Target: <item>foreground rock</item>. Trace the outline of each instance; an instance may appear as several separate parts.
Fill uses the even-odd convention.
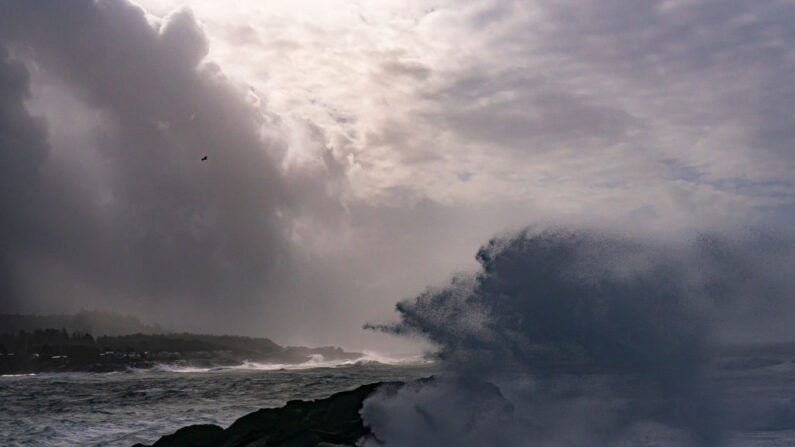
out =
[[[281,408],[262,409],[242,417],[226,429],[213,425],[195,425],[183,428],[173,434],[162,437],[151,447],[275,447],[354,446],[359,439],[371,435],[370,430],[364,426],[360,413],[364,400],[380,387],[398,388],[403,385],[397,381],[364,385],[353,390],[337,393],[328,398],[311,401],[291,401]],[[146,447],[140,443],[132,447]]]

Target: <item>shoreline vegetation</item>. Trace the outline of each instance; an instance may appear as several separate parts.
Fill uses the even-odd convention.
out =
[[[36,319],[47,323],[60,320],[50,317],[39,317],[0,315],[0,321],[13,323],[0,326],[0,374],[23,374],[47,372],[106,372],[121,371],[130,368],[149,368],[159,364],[198,367],[233,366],[249,362],[281,364],[301,364],[322,356],[322,361],[354,361],[363,357],[362,353],[344,351],[338,347],[307,347],[281,346],[269,339],[224,335],[210,335],[186,333],[137,333],[121,335],[103,335],[97,336],[81,331],[69,331],[66,327],[52,328],[20,329],[11,333],[8,328],[30,327],[25,325]],[[147,326],[129,323],[128,328],[142,328]],[[70,321],[61,317],[60,321]]]
[[[10,314],[0,314],[0,333],[16,334],[21,331],[31,332],[35,330],[48,328],[63,329],[70,333],[76,332],[93,334],[95,336],[104,336],[129,335],[138,333],[147,334],[163,334],[167,332],[159,324],[144,324],[139,318],[130,315],[124,316],[110,312],[82,310],[74,314],[38,315]]]

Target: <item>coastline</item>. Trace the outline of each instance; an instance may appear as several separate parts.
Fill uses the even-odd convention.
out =
[[[69,334],[61,330],[50,329],[1,335],[3,343],[0,352],[0,375],[60,372],[90,372],[99,373],[151,368],[161,364],[177,368],[183,367],[202,368],[242,366],[248,362],[267,364],[297,365],[314,361],[321,362],[357,361],[364,357],[363,353],[345,351],[338,347],[323,347],[281,346],[265,338],[206,335],[185,333],[177,334],[137,334],[122,336],[105,336],[95,338],[89,334]]]
[[[261,409],[238,419],[225,429],[217,425],[209,424],[192,425],[181,428],[172,434],[164,435],[151,445],[136,444],[132,447],[238,447],[258,445],[279,447],[344,446],[355,446],[363,439],[373,435],[362,419],[360,413],[364,400],[377,391],[386,388],[392,393],[403,386],[404,382],[377,382],[371,384],[363,385],[351,390],[336,393],[326,398],[309,401],[297,400],[289,401],[283,407]]]

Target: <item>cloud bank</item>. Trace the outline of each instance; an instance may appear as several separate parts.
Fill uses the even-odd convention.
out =
[[[792,97],[793,60],[792,5],[779,1],[553,2],[467,1],[366,3],[297,1],[231,2],[166,0],[46,2],[0,1],[0,40],[2,67],[2,222],[0,274],[1,308],[6,312],[75,312],[81,307],[130,312],[166,327],[275,336],[285,343],[371,343],[373,335],[360,332],[361,321],[384,320],[396,298],[412,295],[456,271],[476,269],[468,250],[495,233],[529,224],[591,225],[668,237],[749,227],[788,229],[793,216]],[[782,328],[729,329],[736,338]],[[724,317],[742,320],[743,310]]]
[[[793,36],[788,23],[795,13],[791,4],[774,0],[755,2],[705,0],[644,2],[620,0],[575,2],[528,1],[382,2],[375,4],[326,3],[320,15],[314,1],[273,2],[266,8],[248,8],[246,1],[223,9],[211,2],[191,2],[217,43],[211,53],[230,71],[269,92],[275,110],[310,119],[327,131],[331,148],[351,162],[350,179],[357,195],[375,203],[427,198],[444,203],[524,202],[538,215],[609,221],[618,217],[661,231],[672,227],[721,225],[726,219],[781,224],[792,206],[792,117],[788,110],[793,96]],[[144,3],[158,11],[185,2],[152,0]]]
[[[279,118],[258,107],[211,63],[203,63],[209,44],[193,14],[184,9],[154,24],[141,8],[120,1],[104,2],[82,1],[66,4],[5,2],[2,11],[3,138],[2,208],[4,212],[2,288],[4,297],[44,312],[50,302],[88,304],[108,300],[128,309],[158,306],[168,313],[196,306],[204,312],[190,314],[205,321],[233,318],[248,310],[262,311],[258,303],[280,290],[280,277],[292,268],[294,248],[303,234],[315,234],[314,226],[335,226],[343,212],[335,186],[342,184],[336,160],[321,150],[312,163],[286,167],[282,165],[290,150],[287,134],[280,127]],[[52,148],[46,120],[31,114],[24,103],[31,99],[31,81],[33,77],[50,88],[48,108],[75,106],[75,113],[95,114],[95,120],[72,121],[69,116],[56,115],[53,128],[78,134],[73,141]],[[81,166],[89,152],[94,166]]]

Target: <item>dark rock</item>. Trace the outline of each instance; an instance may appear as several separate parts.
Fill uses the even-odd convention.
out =
[[[359,413],[364,400],[378,388],[384,386],[396,389],[403,384],[398,382],[365,384],[353,390],[337,393],[327,398],[311,401],[294,400],[279,408],[262,409],[242,417],[225,430],[213,425],[196,425],[183,428],[172,434],[161,438],[151,447],[241,447],[246,446],[293,447],[344,446],[354,446],[359,439],[371,435],[369,428],[365,427]],[[133,447],[147,447],[139,444]]]
[[[183,446],[200,447],[213,447],[218,445],[222,442],[224,430],[218,426],[210,424],[204,425],[195,425],[182,428],[173,434],[161,437],[152,447],[179,447]],[[133,447],[144,447],[140,443]]]

